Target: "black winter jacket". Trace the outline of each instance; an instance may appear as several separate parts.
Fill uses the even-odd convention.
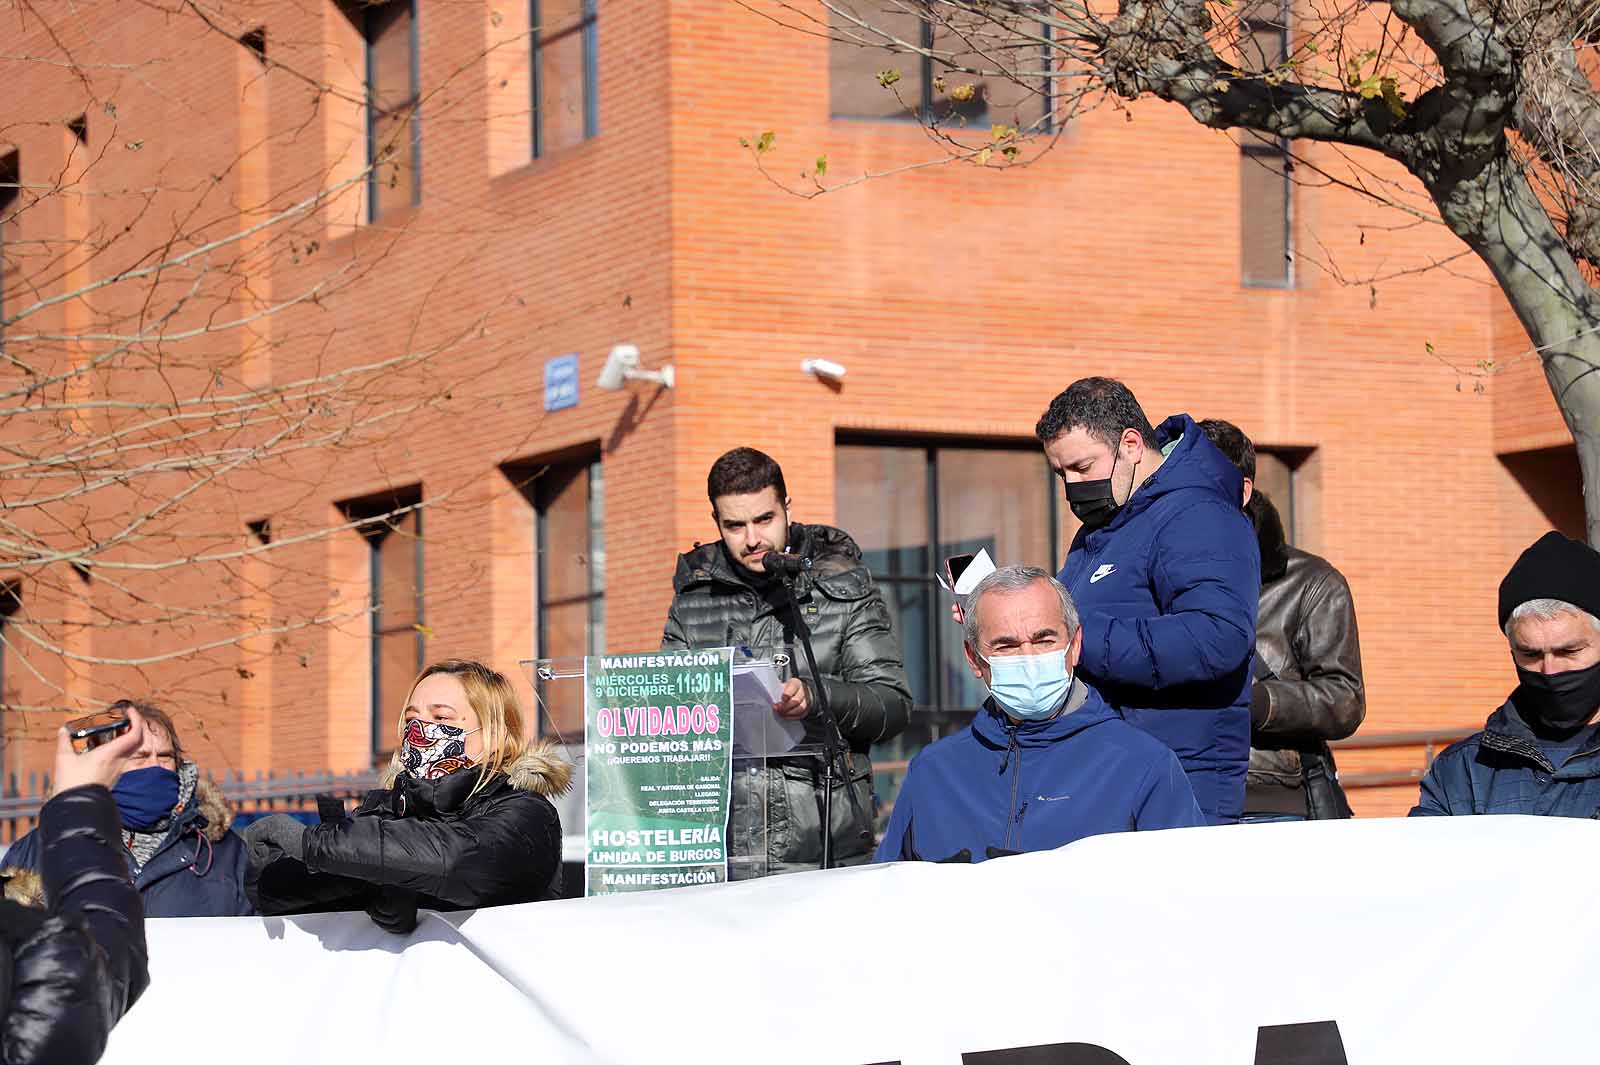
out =
[[[128,879],[122,851],[120,821],[109,792],[101,786],[73,788],[51,798],[40,811],[38,834],[41,842],[40,867],[49,908],[43,912],[12,901],[0,901],[0,998],[5,1012],[0,1027],[0,1061],[7,1065],[90,1065],[102,1056],[111,1029],[149,984],[141,898]]]
[[[561,853],[560,819],[548,796],[566,791],[573,771],[548,742],[530,745],[505,771],[494,775],[473,794],[479,771],[471,766],[429,782],[393,770],[391,786],[368,793],[351,816],[305,829],[300,861],[280,852],[265,857],[252,853],[246,888],[260,913],[268,915],[366,908],[378,922],[396,933],[412,930],[417,909],[454,910],[546,900],[559,896]]]
[[[203,776],[197,780],[192,798],[173,816],[171,826],[161,844],[134,879],[147,917],[244,916],[254,912],[244,892],[247,857],[243,840],[231,828],[233,813],[220,791]],[[32,904],[43,904],[42,889],[38,886],[39,841],[37,829],[23,836],[6,851],[0,875],[7,877],[5,896]]]
[[[837,865],[867,862],[873,849],[870,747],[898,735],[907,726],[912,700],[899,649],[885,604],[849,534],[827,525],[790,525],[789,551],[813,559],[812,569],[795,581],[796,596],[812,636],[822,683],[848,753],[836,770],[837,789],[832,802],[833,845]],[[720,539],[679,556],[674,582],[675,593],[662,638],[662,650],[735,646],[770,654],[792,644],[796,667],[804,661],[784,589],[778,581],[764,581],[730,559]],[[766,809],[768,874],[816,868],[821,859],[820,758],[774,760],[764,773],[734,775],[730,845],[734,857],[748,857],[761,827],[750,818],[754,811]],[[825,736],[819,713],[807,716],[805,744],[820,744]]]
[[[1326,560],[1288,545],[1278,512],[1267,496],[1257,490],[1246,509],[1256,528],[1262,563],[1262,585],[1257,626],[1255,674],[1251,702],[1252,732],[1245,807],[1246,813],[1307,813],[1307,763],[1314,763],[1328,779],[1323,791],[1338,789],[1327,741],[1351,736],[1364,720],[1365,702],[1358,633],[1351,591],[1343,575]],[[1328,802],[1313,803],[1312,816],[1327,809]],[[1343,806],[1342,791],[1330,803]]]

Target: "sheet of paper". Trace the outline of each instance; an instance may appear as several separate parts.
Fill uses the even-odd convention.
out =
[[[733,673],[733,700],[734,704],[733,739],[735,749],[742,754],[777,756],[787,753],[800,743],[804,735],[804,723],[779,717],[771,708],[781,697],[783,682],[770,660],[735,662]]]
[[[947,590],[958,596],[964,596],[970,594],[980,581],[997,568],[986,549],[980,549],[958,579],[953,590],[942,574],[936,573],[939,584]]]

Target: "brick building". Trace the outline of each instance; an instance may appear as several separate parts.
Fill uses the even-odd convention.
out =
[[[1282,152],[1198,127],[1182,111],[1153,102],[1060,120],[1011,167],[950,162],[902,106],[950,107],[928,72],[906,62],[893,104],[871,74],[890,61],[778,25],[732,0],[394,0],[225,2],[212,22],[135,5],[89,5],[11,39],[6,60],[1,159],[22,188],[8,199],[4,314],[103,281],[107,290],[44,306],[13,328],[74,338],[52,350],[61,365],[82,367],[113,345],[95,323],[134,320],[153,290],[172,305],[159,376],[119,355],[85,395],[264,394],[310,379],[360,374],[363,431],[318,445],[315,400],[296,429],[306,446],[272,452],[259,425],[248,438],[265,456],[218,474],[173,509],[190,544],[109,541],[74,572],[33,564],[12,572],[3,677],[9,720],[7,769],[41,768],[58,708],[148,689],[170,701],[209,769],[362,768],[391,740],[396,694],[424,660],[470,654],[511,670],[524,658],[655,646],[677,553],[714,534],[703,491],[706,467],[729,446],[753,444],[783,463],[798,521],[837,521],[856,535],[887,588],[922,707],[959,707],[970,697],[930,571],[953,547],[987,544],[1004,560],[1058,564],[1072,529],[1030,431],[1049,398],[1074,377],[1102,373],[1128,380],[1155,421],[1178,410],[1237,421],[1264,451],[1263,483],[1292,515],[1293,537],[1347,573],[1360,611],[1371,733],[1470,728],[1501,702],[1512,680],[1493,618],[1493,590],[1512,557],[1544,528],[1582,529],[1577,460],[1523,335],[1484,271],[1458,255],[1455,238],[1320,182],[1285,180]],[[182,250],[225,241],[229,270],[116,282],[180,230]],[[648,368],[673,367],[675,386],[595,387],[608,350],[634,343]],[[972,136],[1017,116],[1043,124],[1041,104],[994,85],[967,106]],[[178,494],[170,485],[132,500],[105,492],[84,502],[85,528]],[[1416,745],[1343,755],[1346,773],[1419,767]],[[1361,812],[1404,811],[1415,785],[1357,791]],[[15,636],[26,618],[52,618],[68,659]],[[576,403],[546,409],[545,373],[566,381],[575,354]],[[185,567],[115,569],[166,550],[211,559]],[[1348,164],[1333,150],[1310,145],[1301,159],[1331,173]],[[818,156],[830,186],[867,173],[885,175],[812,198]],[[842,382],[801,372],[803,359],[843,364]],[[1378,177],[1409,187],[1383,160],[1362,160]],[[159,597],[159,623],[126,623]],[[1488,357],[1505,369],[1484,378],[1470,369]],[[776,133],[760,158],[739,145]],[[169,295],[192,282],[204,301]]]

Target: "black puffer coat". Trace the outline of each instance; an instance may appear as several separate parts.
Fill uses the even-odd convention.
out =
[[[141,899],[128,878],[122,853],[120,821],[109,792],[101,786],[88,786],[68,790],[50,799],[41,810],[38,832],[41,843],[40,870],[50,904],[44,912],[10,901],[0,902],[0,994],[5,1015],[0,1025],[0,1061],[8,1065],[89,1065],[101,1058],[111,1029],[149,984]]]
[[[836,864],[858,864],[869,860],[873,849],[870,746],[896,736],[907,726],[912,700],[898,645],[883,599],[861,559],[860,549],[846,533],[828,525],[790,525],[789,551],[813,559],[812,570],[796,579],[796,595],[812,637],[820,673],[847,753],[835,771],[838,784],[832,803],[833,843]],[[674,580],[675,595],[664,630],[662,650],[741,646],[766,654],[792,644],[796,667],[805,661],[794,633],[789,603],[781,583],[762,580],[730,559],[720,540],[680,555]],[[750,815],[763,807],[767,812],[767,873],[815,869],[821,860],[820,771],[817,757],[776,760],[762,773],[734,774],[730,844],[734,857],[748,856],[760,827]],[[813,712],[806,720],[806,744],[821,744],[824,733],[820,715]]]
[[[1311,817],[1342,816],[1348,808],[1338,784],[1327,742],[1352,735],[1365,718],[1365,697],[1356,618],[1350,589],[1343,575],[1326,560],[1288,545],[1279,515],[1270,500],[1258,490],[1245,510],[1256,527],[1262,562],[1262,580],[1251,704],[1252,732],[1245,809],[1247,813],[1309,813]],[[1308,809],[1307,766],[1317,770],[1318,791]]]
[[[369,792],[352,815],[305,829],[301,861],[282,853],[252,856],[246,887],[262,915],[366,908],[379,923],[399,933],[414,927],[416,909],[453,910],[545,900],[560,896],[561,832],[558,813],[548,797],[566,791],[573,767],[558,757],[552,744],[531,744],[504,772],[495,774],[473,794],[479,772],[471,766],[430,782],[397,773],[389,787]]]

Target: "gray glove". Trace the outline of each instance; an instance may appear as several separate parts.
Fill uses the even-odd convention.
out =
[[[275,856],[273,849],[297,860],[302,860],[304,851],[304,835],[307,829],[305,825],[287,814],[277,813],[254,822],[244,829],[243,837],[250,850],[252,860],[264,864]]]

